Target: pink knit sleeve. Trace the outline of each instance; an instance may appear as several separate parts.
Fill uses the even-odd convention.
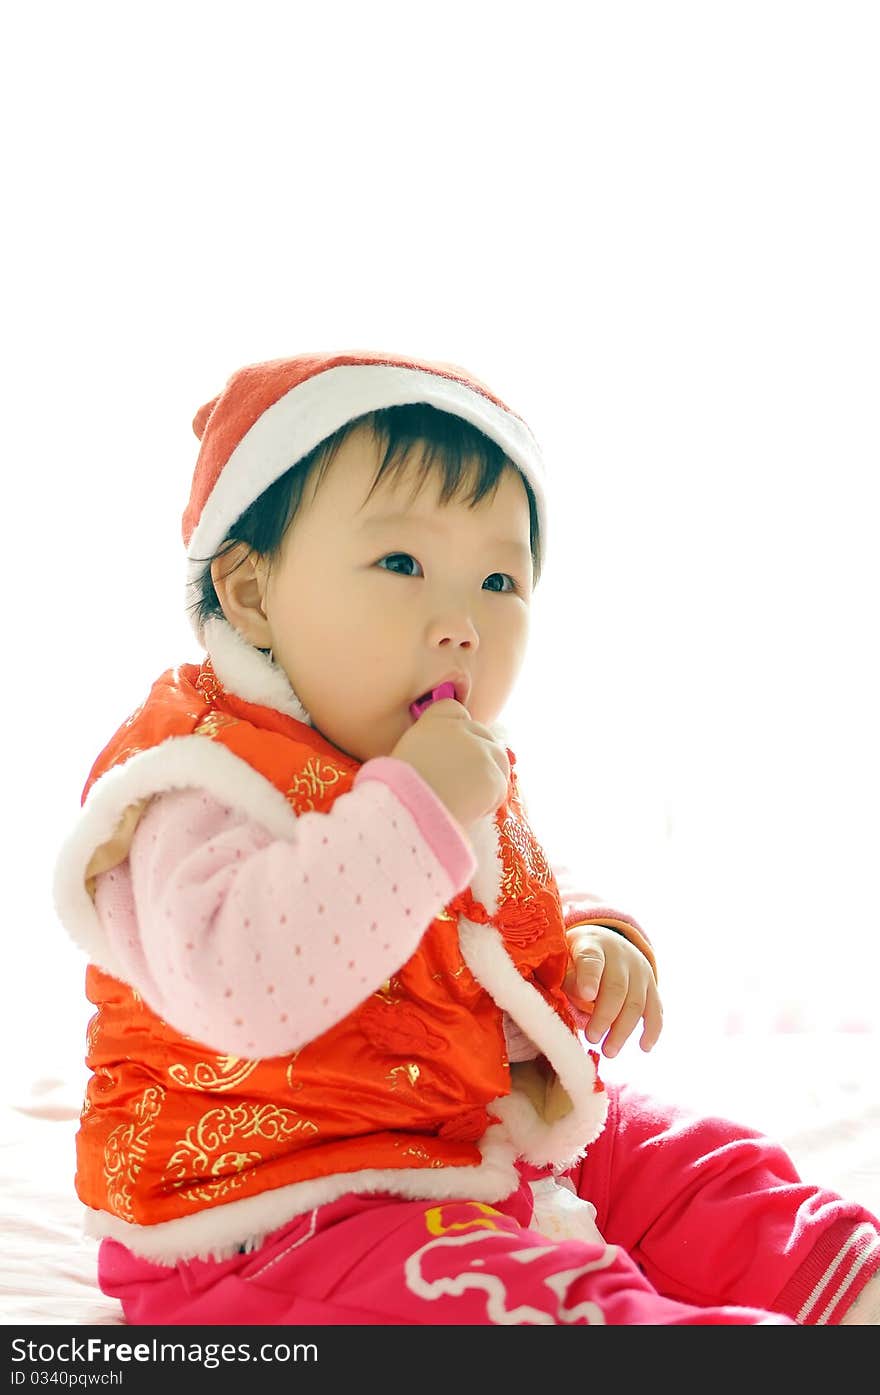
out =
[[[410,957],[430,922],[471,879],[476,866],[472,850],[458,824],[411,766],[390,757],[364,763],[350,792],[340,796],[328,812],[300,814],[292,841],[276,840],[252,819],[193,788],[155,796],[139,821],[126,862],[96,879],[95,908],[130,982],[164,1020],[219,1052],[261,1058],[295,1050],[346,1016]]]

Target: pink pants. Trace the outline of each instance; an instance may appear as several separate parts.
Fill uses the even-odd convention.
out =
[[[608,1125],[570,1176],[579,1194],[593,1202],[604,1243],[581,1240],[552,1241],[531,1228],[533,1169],[524,1169],[520,1188],[498,1203],[410,1201],[388,1195],[348,1196],[299,1217],[272,1233],[258,1251],[219,1261],[190,1260],[171,1268],[140,1260],[119,1243],[105,1239],[99,1250],[99,1281],[103,1292],[119,1299],[131,1324],[389,1325],[650,1324],[654,1325],[836,1323],[880,1264],[880,1221],[859,1205],[800,1179],[789,1157],[769,1139],[720,1119],[694,1117],[627,1088],[610,1086]]]

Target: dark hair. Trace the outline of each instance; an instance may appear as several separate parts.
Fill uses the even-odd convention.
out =
[[[416,445],[424,447],[418,488],[437,464],[444,474],[440,498],[445,504],[469,482],[470,490],[464,499],[473,507],[488,493],[494,492],[505,469],[516,469],[499,445],[466,420],[423,402],[375,410],[352,420],[317,445],[274,482],[240,515],[213,556],[201,560],[206,564],[196,583],[197,597],[190,607],[199,628],[211,617],[223,614],[211,574],[211,563],[241,542],[260,555],[271,558],[279,552],[285,534],[300,506],[308,481],[317,473],[317,486],[346,438],[358,427],[368,426],[384,453],[369,493],[372,494],[386,472],[402,470]],[[530,510],[530,545],[535,585],[541,572],[542,552],[535,497],[529,484],[521,474]]]

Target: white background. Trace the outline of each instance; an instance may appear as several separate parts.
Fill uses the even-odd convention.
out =
[[[376,347],[467,365],[531,423],[551,472],[551,553],[536,597],[531,658],[506,714],[533,823],[549,852],[573,863],[584,883],[637,914],[657,945],[668,1012],[667,1036],[876,1026],[880,769],[877,722],[880,15],[873,3],[461,3],[158,3],[142,6],[82,2],[7,7],[0,37],[4,172],[2,336],[4,531],[4,1033],[6,1062],[62,1074],[83,1055],[83,956],[69,945],[51,903],[52,866],[95,755],[162,669],[199,656],[183,613],[180,520],[197,451],[191,417],[242,363],[318,349]]]

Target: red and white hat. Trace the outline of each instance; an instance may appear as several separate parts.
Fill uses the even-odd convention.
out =
[[[308,354],[249,365],[232,374],[221,393],[198,410],[192,425],[201,442],[182,528],[187,554],[187,588],[190,601],[205,559],[214,555],[237,518],[276,480],[326,438],[353,419],[373,410],[409,403],[424,402],[467,420],[498,444],[527,480],[535,495],[541,537],[546,538],[544,471],[540,450],[527,424],[473,375],[458,365],[367,350]]]

